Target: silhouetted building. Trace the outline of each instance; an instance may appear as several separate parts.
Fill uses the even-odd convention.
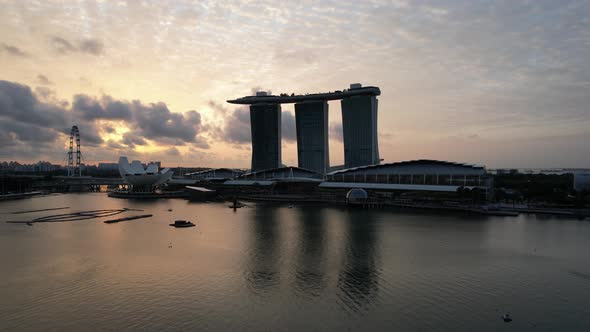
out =
[[[252,147],[252,160],[251,167],[252,171],[257,171],[266,169],[277,168],[281,166],[281,109],[280,104],[252,104],[250,108]]]
[[[379,157],[377,127],[377,118],[378,102],[376,96],[372,95],[358,95],[345,98],[341,100],[344,152],[345,168],[369,165],[374,165],[379,164]]]
[[[119,164],[117,163],[99,163],[97,168],[100,170],[118,170],[119,168]]]
[[[155,164],[150,164],[146,167],[138,160],[133,160],[130,165],[126,156],[120,156],[118,164],[119,172],[121,176],[127,183],[131,185],[131,191],[140,192],[152,192],[156,187],[169,181],[172,177],[173,171],[168,168],[160,171]]]
[[[491,198],[493,191],[493,179],[487,172],[485,166],[433,160],[414,160],[366,166],[362,166],[331,172],[326,175],[326,181],[320,184],[319,188],[349,190],[355,188],[360,188],[369,191],[392,192],[422,192],[455,193],[469,191],[482,198]]]
[[[574,190],[581,192],[586,191],[590,192],[590,172],[575,172],[574,175]]]
[[[303,168],[313,170],[320,173],[325,173],[329,167],[328,123],[328,105],[326,101],[313,101],[295,104],[296,121],[298,164],[299,168]]]
[[[281,163],[281,119],[280,104],[289,103],[296,103],[297,123],[298,149],[299,167],[313,170],[323,173],[327,172],[329,168],[328,131],[328,110],[327,101],[334,100],[341,100],[342,108],[344,146],[345,150],[345,168],[359,166],[379,164],[379,159],[377,127],[377,97],[381,93],[378,87],[364,87],[358,83],[350,84],[350,89],[325,93],[318,93],[299,95],[282,93],[277,96],[261,91],[254,95],[226,101],[233,104],[250,105],[252,140],[252,171],[256,171],[279,167]]]
[[[201,170],[201,171],[190,173],[185,174],[185,177],[189,177],[192,179],[204,181],[218,181],[232,179],[241,175],[245,172],[237,169],[221,168],[213,168],[211,169]]]

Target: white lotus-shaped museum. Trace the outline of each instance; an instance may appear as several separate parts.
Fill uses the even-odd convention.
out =
[[[158,170],[158,166],[155,164],[149,164],[145,170],[140,160],[133,160],[130,165],[127,157],[120,157],[119,159],[118,166],[121,177],[128,183],[134,186],[155,186],[160,185],[168,181],[173,176],[173,171],[168,168],[161,171]]]

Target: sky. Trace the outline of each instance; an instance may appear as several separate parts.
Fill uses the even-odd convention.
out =
[[[45,160],[65,165],[70,127],[75,124],[80,128],[83,163],[116,162],[120,155],[144,161],[159,160],[166,166],[249,167],[251,159],[249,113],[244,106],[229,104],[225,101],[263,91],[278,93],[309,93],[341,90],[356,82],[379,87],[379,151],[385,162],[419,159],[434,159],[480,164],[492,168],[590,167],[590,1],[557,0],[315,1],[43,1],[3,0],[0,15],[0,160],[30,162]],[[283,105],[283,164],[297,166],[294,105]],[[329,102],[331,165],[343,164],[340,102]]]

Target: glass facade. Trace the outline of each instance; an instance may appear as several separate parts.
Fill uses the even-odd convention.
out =
[[[374,96],[356,96],[346,98],[341,100],[344,153],[345,168],[348,168],[367,165],[374,165],[379,163],[379,156],[377,130],[377,98]]]
[[[486,186],[489,177],[486,175],[467,175],[457,174],[453,175],[445,174],[402,174],[380,173],[375,173],[367,174],[358,173],[354,174],[336,174],[327,176],[327,181],[334,182],[372,183],[395,184],[431,185],[462,186]]]
[[[328,105],[326,101],[319,101],[315,102],[310,102],[295,104],[296,121],[298,164],[299,167],[315,171],[324,174],[329,167],[328,127]]]
[[[251,165],[252,171],[256,171],[280,167],[281,163],[281,108],[280,104],[255,104],[250,106],[251,133],[252,141],[252,161]]]

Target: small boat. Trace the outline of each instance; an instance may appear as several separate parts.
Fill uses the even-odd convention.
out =
[[[505,322],[511,322],[512,320],[511,316],[509,316],[511,315],[507,313],[503,315],[502,318],[504,321]]]
[[[196,225],[192,223],[192,222],[184,220],[175,220],[173,224],[169,224],[169,225],[174,227],[181,228],[192,227]]]

